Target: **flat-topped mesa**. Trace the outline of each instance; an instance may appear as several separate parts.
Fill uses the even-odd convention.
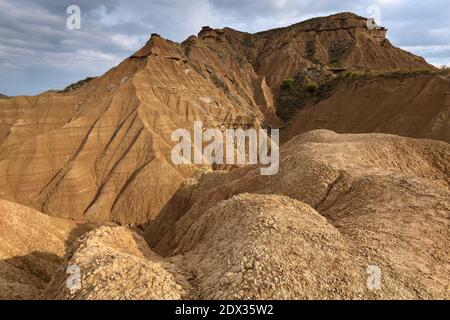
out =
[[[370,34],[384,32],[380,28],[369,29],[366,19],[354,15],[342,14],[327,18],[318,18],[289,27],[255,34],[241,32],[229,28],[215,29],[207,27],[181,44],[170,41],[154,33],[142,49],[103,75],[87,83],[82,81],[68,91],[60,93],[50,92],[34,97],[12,97],[0,100],[0,198],[19,202],[48,214],[79,220],[111,221],[133,225],[143,224],[154,218],[168,204],[183,181],[191,177],[197,169],[203,170],[211,167],[177,166],[170,160],[172,148],[171,133],[178,128],[191,128],[194,121],[202,121],[207,128],[240,128],[281,127],[278,115],[299,107],[298,101],[304,101],[304,92],[313,81],[319,86],[315,88],[328,95],[327,86],[321,85],[343,70],[359,69],[371,71],[433,69],[423,59],[393,46],[388,41],[378,42]],[[415,117],[409,116],[407,125],[402,123],[403,132],[396,127],[389,132],[410,135],[417,122]],[[445,127],[434,112],[425,116],[432,127]],[[391,110],[402,108],[394,101],[386,107],[382,122],[389,118]],[[318,117],[314,128],[323,127],[320,119],[336,111],[326,109]],[[371,121],[364,127],[368,133],[379,129],[380,123]],[[445,98],[436,99],[436,112],[445,109]],[[357,98],[351,96],[333,100],[347,104]],[[384,95],[394,92],[391,84],[379,92]],[[339,121],[345,125],[334,129],[355,128],[345,121]],[[412,86],[410,94],[415,94],[422,86]],[[286,96],[280,90],[288,84]],[[442,136],[443,129],[433,136]],[[361,97],[367,100],[367,94],[361,93]],[[406,94],[403,100],[411,104]],[[348,112],[360,112],[359,107]],[[344,119],[354,119],[353,113]],[[298,96],[287,96],[300,91]]]
[[[287,27],[270,30],[257,33],[258,35],[269,36],[274,36],[280,32],[292,31],[299,32],[314,32],[319,33],[336,31],[341,30],[350,30],[357,31],[369,34],[381,42],[382,42],[386,39],[387,29],[376,24],[373,18],[365,18],[352,13],[345,12],[323,17],[315,18],[300,22]]]
[[[312,70],[315,75],[313,81],[320,81],[331,76],[325,69],[335,73],[351,69],[394,70],[431,69],[432,67],[421,58],[394,47],[386,38],[387,29],[376,24],[374,19],[366,18],[350,13],[342,13],[324,17],[319,17],[285,27],[252,34],[227,28],[215,29],[205,25],[195,38],[185,42],[190,44],[190,48],[196,45],[202,46],[202,42],[207,43],[208,48],[213,48],[222,58],[227,57],[240,63],[239,68],[243,67],[242,61],[248,63],[260,77],[265,77],[268,85],[272,90],[276,91],[284,80]]]
[[[324,17],[320,17],[314,18],[307,20],[285,27],[278,28],[257,33],[261,35],[266,35],[275,34],[281,31],[294,29],[297,31],[316,31],[318,32],[345,29],[367,28],[367,18],[362,17],[352,13],[340,13]]]

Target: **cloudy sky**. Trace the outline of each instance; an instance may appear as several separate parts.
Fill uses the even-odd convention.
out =
[[[59,89],[87,76],[101,75],[145,44],[151,33],[155,32],[172,40],[181,41],[191,34],[197,34],[202,26],[222,27],[227,26],[243,31],[254,32],[292,24],[316,16],[321,16],[344,11],[350,11],[368,17],[374,13],[373,8],[379,8],[381,24],[389,28],[389,38],[395,45],[425,57],[432,64],[450,64],[450,7],[447,0],[349,0],[345,1],[339,0],[78,0],[0,0],[0,93],[11,95],[31,95],[50,89]],[[81,10],[81,30],[69,30],[66,25],[68,17],[67,8],[71,5],[78,5]]]

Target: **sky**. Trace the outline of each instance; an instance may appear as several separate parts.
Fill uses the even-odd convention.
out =
[[[447,0],[278,0],[68,0],[0,0],[0,93],[8,95],[33,95],[51,89],[61,89],[85,77],[101,75],[143,46],[149,38],[151,33],[157,33],[168,39],[179,42],[200,31],[201,27],[206,25],[219,28],[228,27],[247,32],[255,32],[289,25],[317,16],[324,16],[339,12],[350,11],[366,17],[374,16],[379,23],[389,29],[388,37],[394,45],[424,57],[431,63],[437,65],[450,64],[450,7]],[[67,12],[68,6],[77,5],[80,9],[80,29],[68,28],[66,23],[77,21],[73,11]]]

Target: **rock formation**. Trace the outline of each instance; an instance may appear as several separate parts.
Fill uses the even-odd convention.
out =
[[[145,46],[114,68],[97,78],[87,78],[59,91],[48,91],[35,97],[0,97],[0,200],[0,265],[0,299],[449,299],[450,130],[448,88],[450,78],[416,56],[395,47],[386,38],[386,28],[368,26],[367,20],[354,14],[343,13],[254,34],[206,27],[180,44],[153,34]],[[259,165],[245,167],[173,165],[171,133],[176,129],[192,129],[194,121],[203,121],[203,128],[283,128],[279,174],[262,177]],[[80,268],[81,288],[67,288],[67,267]],[[381,288],[369,288],[367,271],[375,268],[381,271]]]

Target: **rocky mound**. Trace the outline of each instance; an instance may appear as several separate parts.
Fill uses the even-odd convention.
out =
[[[293,139],[282,147],[280,173],[268,177],[260,176],[257,168],[242,168],[226,174],[217,172],[205,175],[197,182],[182,189],[155,222],[150,223],[145,235],[154,251],[166,257],[170,257],[197,276],[196,285],[205,290],[202,297],[279,297],[284,292],[287,297],[382,298],[394,299],[425,298],[448,298],[449,272],[450,268],[448,231],[450,206],[449,199],[450,146],[443,142],[410,139],[380,134],[360,135],[339,135],[329,131],[314,131]],[[254,257],[254,250],[269,253],[262,258],[261,266],[275,264],[289,270],[290,263],[304,265],[302,277],[293,269],[284,275],[292,285],[287,291],[273,290],[258,280],[254,292],[248,285],[248,279],[258,279],[258,273],[250,273],[247,279],[241,266],[247,265],[245,258]],[[382,289],[373,292],[365,288],[364,274],[371,265],[382,270]],[[313,284],[319,273],[322,278],[334,266],[331,262],[338,256],[344,268],[337,268],[323,285]],[[222,276],[228,274],[232,280],[213,285],[219,263],[224,264]],[[252,199],[244,196],[225,202],[220,202],[248,192],[271,196]],[[314,244],[320,248],[311,249],[303,230],[309,230]],[[331,264],[322,263],[323,270],[314,265],[323,258]],[[279,279],[279,274],[275,271],[274,279],[268,281],[276,288],[275,277]],[[263,271],[270,280],[272,269]],[[308,259],[309,252],[316,252],[314,259]],[[289,211],[279,205],[283,201],[287,204]],[[311,208],[293,200],[306,202]],[[280,198],[271,195],[279,195],[292,199]],[[281,256],[274,256],[277,249]]]
[[[325,85],[313,95],[299,97],[290,102],[296,108],[300,110],[296,113],[282,136],[285,141],[301,133],[320,128],[327,129],[343,133],[363,133],[374,132],[391,133],[409,137],[434,139],[450,142],[450,79],[449,75],[394,73],[361,75],[351,73],[341,79]],[[296,94],[290,91],[291,96]]]
[[[200,32],[197,39],[191,38],[190,43],[195,49],[202,46],[197,42],[206,43],[209,48],[219,53],[228,60],[236,60],[241,63],[241,67],[252,68],[261,77],[265,78],[270,88],[276,91],[285,79],[302,74],[317,80],[324,77],[332,76],[333,72],[348,69],[393,70],[435,69],[423,59],[394,47],[386,37],[387,30],[383,28],[371,30],[367,28],[367,19],[351,13],[339,13],[332,16],[316,18],[286,27],[253,34],[243,33],[229,28],[221,29],[213,29],[206,27]]]
[[[68,260],[59,271],[46,290],[46,299],[60,299],[121,300],[178,299],[187,298],[191,286],[180,270],[172,264],[161,259],[151,251],[143,238],[128,228],[120,227],[101,227],[84,235],[74,246],[68,256]],[[81,286],[79,290],[69,289],[66,284],[67,278],[66,269],[70,266],[76,266],[80,269]]]
[[[68,254],[69,258],[48,287],[46,297],[53,299],[173,299],[187,298],[202,299],[295,299],[360,297],[364,291],[363,269],[360,262],[351,255],[352,248],[340,234],[320,215],[307,205],[286,197],[244,194],[220,203],[206,211],[181,237],[176,256],[165,260],[153,254],[141,236],[127,228],[101,227],[83,236]],[[81,271],[81,289],[71,292],[66,285],[67,278],[66,268],[72,265],[78,266]]]
[[[6,201],[0,200],[0,299],[36,299],[40,297],[47,284],[63,262],[66,251],[79,236],[91,229],[93,225],[77,223],[73,221],[50,217],[34,210]]]
[[[242,194],[221,202],[205,211],[196,221],[182,222],[189,226],[184,234],[179,234],[178,245],[174,252],[177,256],[171,259],[195,275],[194,283],[199,299],[326,299],[362,297],[365,290],[364,272],[361,261],[352,255],[353,247],[327,220],[308,205],[286,197],[267,195]]]

